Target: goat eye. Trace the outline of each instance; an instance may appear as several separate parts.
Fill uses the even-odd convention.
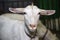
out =
[[[27,14],[25,12],[22,14]]]
[[[39,12],[38,14],[40,14]]]

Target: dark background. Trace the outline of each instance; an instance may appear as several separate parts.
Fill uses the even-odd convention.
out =
[[[33,1],[35,5],[37,5],[39,8],[44,9],[49,9],[47,10],[51,9],[56,10],[56,12],[53,16],[55,17],[52,18],[56,18],[59,17],[60,11],[59,13],[60,9],[60,5],[59,7],[60,3],[59,5],[59,0],[35,0]],[[8,10],[9,7],[25,7],[30,4],[31,4],[32,0],[0,0],[0,11],[6,12],[10,12]],[[51,17],[50,16],[50,18],[51,18]]]
[[[44,19],[49,18],[47,19],[52,18],[56,18],[60,17],[60,8],[59,4],[60,6],[59,2],[60,2],[59,0],[35,0],[33,1],[35,5],[36,5],[40,8],[43,9],[47,9],[47,10],[51,9],[52,10],[56,10],[56,13],[54,15],[47,17],[45,15]],[[33,2],[31,1],[33,0],[0,0],[0,15],[2,11],[3,12],[9,12],[8,9],[10,7],[16,7],[14,8],[19,7],[25,7]]]

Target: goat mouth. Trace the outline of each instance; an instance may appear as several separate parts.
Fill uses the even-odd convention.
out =
[[[36,31],[37,27],[36,26],[34,27],[33,28],[25,24],[25,25],[29,31],[34,32]]]
[[[38,27],[29,27],[30,31],[34,32],[37,28]]]

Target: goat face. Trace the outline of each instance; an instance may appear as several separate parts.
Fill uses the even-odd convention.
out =
[[[25,14],[24,15],[25,22],[28,27],[30,30],[31,31],[35,31],[37,27],[38,22],[40,14],[39,15],[40,10],[35,6],[31,7],[33,6],[27,6],[24,10]]]
[[[38,22],[40,14],[42,15],[51,15],[55,13],[55,10],[42,10],[42,9],[40,9],[37,6],[34,6],[34,5],[32,6],[31,5],[28,5],[26,8],[9,8],[9,11],[13,12],[13,13],[26,13],[24,14],[24,21],[27,26],[29,28],[30,31],[35,31],[37,27]],[[39,14],[39,13],[41,13]]]

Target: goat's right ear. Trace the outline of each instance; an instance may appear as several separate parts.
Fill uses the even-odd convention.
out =
[[[15,13],[23,13],[24,12],[24,8],[9,8],[9,11]]]

